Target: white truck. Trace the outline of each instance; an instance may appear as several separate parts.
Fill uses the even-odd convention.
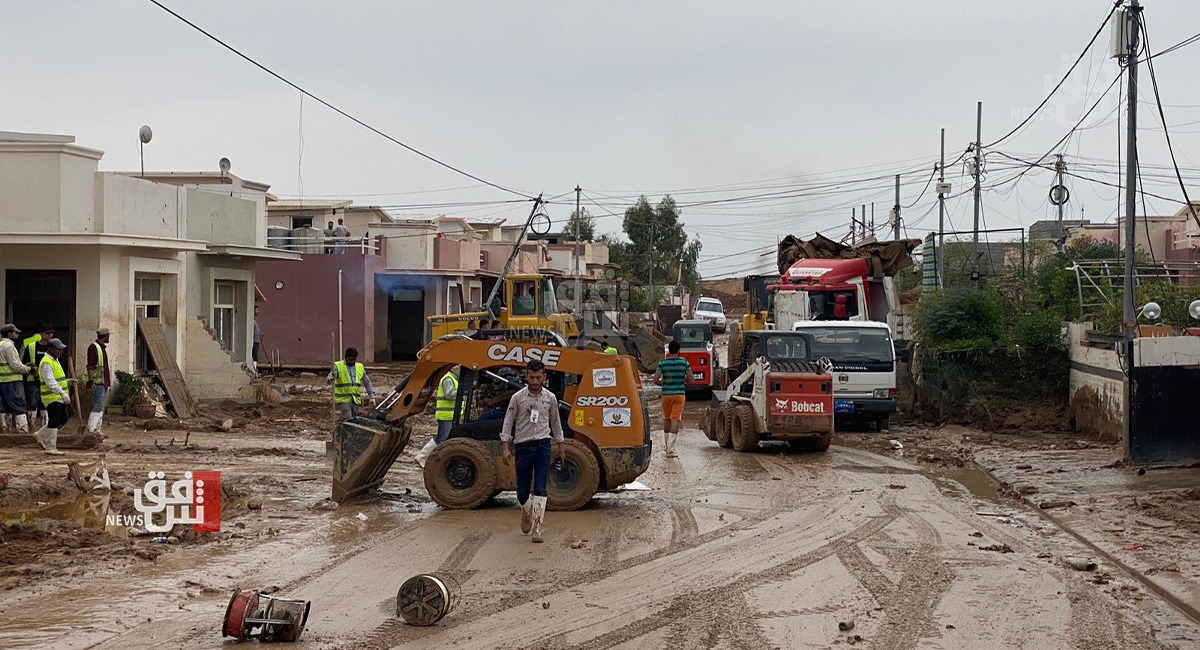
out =
[[[825,358],[831,361],[835,420],[844,423],[872,423],[879,432],[889,427],[891,414],[897,412],[896,356],[890,329],[886,323],[867,321],[802,320],[793,322],[792,330],[809,334],[812,342],[811,359]]]

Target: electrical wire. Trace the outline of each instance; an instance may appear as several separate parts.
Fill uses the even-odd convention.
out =
[[[1116,10],[1123,4],[1123,0],[1117,0],[1107,14],[1083,50],[1057,84],[1030,114],[1015,127],[1002,137],[984,146],[984,148],[991,148],[1011,137],[1036,117],[1043,108],[1063,85],[1094,44],[1109,22]]]
[[[217,37],[168,7],[158,0],[148,0],[153,4],[236,55],[273,77],[349,120],[391,142],[427,160],[456,173],[505,192],[517,195],[529,200],[535,200],[534,196],[490,181],[465,171],[407,144],[315,95]]]
[[[1147,29],[1144,20],[1139,21],[1147,55],[1146,60],[1150,75],[1158,112],[1163,128],[1168,150],[1176,176],[1190,214],[1193,220],[1200,226],[1200,220],[1195,207],[1191,201],[1177,163],[1171,138],[1161,101],[1160,93],[1153,62],[1154,55],[1150,55],[1150,49]]]
[[[935,164],[934,169],[921,192],[915,200],[910,204],[905,206],[901,206],[902,209],[907,209],[916,205],[921,199],[930,186],[934,177],[937,175],[939,166]]]

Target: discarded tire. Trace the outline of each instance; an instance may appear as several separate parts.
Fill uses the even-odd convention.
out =
[[[553,464],[558,458],[553,455],[547,488],[547,508],[555,511],[576,510],[581,508],[589,502],[599,488],[600,470],[596,457],[586,445],[576,440],[566,439],[561,443],[565,458],[561,469],[555,469]]]
[[[757,448],[759,443],[753,407],[744,404],[736,406],[733,412],[733,424],[731,434],[732,447],[736,450],[742,452],[750,451]]]
[[[410,625],[422,627],[432,625],[439,621],[453,609],[459,599],[458,586],[437,575],[423,574],[407,579],[399,589],[397,596],[397,613]]]
[[[719,446],[725,448],[731,448],[732,413],[734,409],[733,405],[728,402],[722,402],[718,407],[715,418],[715,439]]]
[[[451,509],[474,509],[485,503],[493,495],[496,471],[492,455],[482,444],[474,440],[462,438],[452,438],[438,445],[428,457],[424,471],[424,483],[432,499],[443,507]]]

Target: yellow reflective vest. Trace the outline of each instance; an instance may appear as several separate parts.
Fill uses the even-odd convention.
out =
[[[0,383],[6,383],[17,382],[21,380],[21,373],[10,367],[8,363],[4,361],[4,357],[2,352],[0,352]],[[4,337],[0,342],[0,350],[3,350],[5,346],[12,346],[17,354],[18,360],[20,355],[16,350],[16,345],[11,339]]]
[[[349,369],[344,360],[337,360],[335,364],[336,376],[334,386],[335,404],[353,403],[357,405],[362,405],[361,389],[364,375],[364,365],[360,363],[354,363],[354,378],[352,382]]]
[[[53,392],[51,388],[43,383],[40,388],[41,400],[44,405],[48,405],[54,402],[69,400],[70,395],[65,373],[62,367],[58,361],[48,354],[45,354],[42,359],[39,365],[39,373],[42,366],[49,364],[53,370],[53,375],[63,392],[63,396]]]
[[[459,385],[458,379],[452,372],[448,372],[439,380],[436,396],[436,410],[435,419],[438,421],[452,421],[454,417],[456,398],[448,398],[445,391],[443,382],[448,378],[453,382],[455,394]]]

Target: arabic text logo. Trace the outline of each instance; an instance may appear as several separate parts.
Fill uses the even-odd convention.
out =
[[[145,487],[134,489],[134,508],[141,514],[132,516],[110,515],[106,523],[112,525],[137,525],[151,533],[164,533],[170,531],[178,524],[190,524],[195,532],[220,532],[220,472],[212,471],[198,472],[184,472],[183,479],[171,483],[169,493],[164,472],[149,472]]]

